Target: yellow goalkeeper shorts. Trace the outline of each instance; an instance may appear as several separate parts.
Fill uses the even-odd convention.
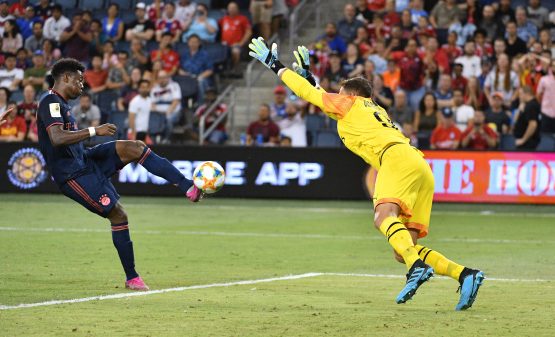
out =
[[[381,158],[381,165],[376,178],[374,196],[373,194],[374,207],[384,203],[396,203],[401,209],[400,217],[407,228],[417,230],[419,234],[419,238],[425,237],[428,233],[430,219],[434,192],[434,179],[431,168],[424,158],[422,152],[407,144],[395,144],[386,149]]]

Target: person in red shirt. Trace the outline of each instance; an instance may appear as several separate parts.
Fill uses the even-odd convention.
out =
[[[443,49],[439,48],[438,40],[434,37],[429,37],[424,52],[420,56],[423,60],[427,66],[431,60],[435,61],[441,73],[445,73],[449,74],[450,72],[449,58]]]
[[[106,88],[106,84],[108,77],[108,71],[102,68],[102,64],[103,60],[100,55],[94,55],[91,62],[92,68],[85,71],[84,76],[85,81],[90,88],[92,93],[98,93],[104,91]]]
[[[23,141],[25,137],[27,130],[27,126],[25,120],[22,116],[17,116],[17,107],[15,102],[9,102],[7,106],[6,110],[12,109],[4,123],[0,125],[0,142],[16,142]]]
[[[443,108],[441,111],[441,116],[442,116],[440,124],[436,127],[432,133],[431,138],[430,145],[431,143],[431,149],[435,149],[454,150],[458,148],[461,140],[461,131],[457,127],[454,122],[453,115],[454,117],[453,111],[449,108]]]
[[[456,58],[463,55],[463,51],[461,47],[456,44],[458,38],[458,34],[457,33],[453,31],[448,34],[447,39],[447,43],[442,46],[441,49],[447,54],[450,66],[454,64]]]
[[[15,16],[16,17],[23,17],[25,13],[25,10],[28,5],[28,1],[26,0],[19,0],[21,1],[12,4],[9,9],[9,13]]]
[[[453,89],[458,89],[465,93],[467,85],[468,84],[468,80],[462,75],[463,71],[463,65],[459,63],[455,63],[453,67],[452,86]]]
[[[257,146],[261,146],[264,144],[272,145],[276,145],[279,141],[280,130],[278,125],[270,120],[270,116],[271,110],[269,104],[261,104],[259,111],[259,119],[253,122],[248,126],[247,131],[247,145],[251,145],[256,144]]]
[[[399,88],[405,92],[410,106],[415,112],[418,109],[420,101],[425,93],[425,86],[423,85],[423,81],[425,70],[425,66],[421,59],[417,53],[417,41],[411,38],[407,43],[404,51],[395,52],[391,53],[391,57],[397,64],[400,69],[400,77]]]
[[[462,134],[462,139],[461,143],[462,147],[475,150],[484,150],[496,148],[498,140],[498,134],[485,123],[485,116],[484,112],[480,110],[476,110],[474,114],[473,124],[468,127]]]
[[[238,67],[240,60],[241,51],[252,35],[252,29],[248,19],[246,16],[240,14],[238,5],[234,2],[230,2],[227,7],[228,14],[221,18],[219,22],[221,33],[221,42],[231,48],[232,68],[232,72],[237,78],[240,74]]]
[[[179,54],[175,51],[171,49],[172,34],[169,32],[167,32],[162,35],[159,46],[159,50],[153,50],[150,56],[152,63],[159,61],[162,63],[162,69],[168,73],[170,77],[176,73],[179,68],[180,60]]]
[[[371,11],[376,12],[380,12],[384,10],[385,9],[386,1],[387,0],[367,0],[367,8]]]
[[[165,33],[170,33],[172,38],[171,42],[174,43],[178,41],[183,31],[182,26],[179,20],[175,16],[175,4],[171,2],[167,2],[164,7],[164,16],[156,22],[156,40],[160,42],[162,38]]]

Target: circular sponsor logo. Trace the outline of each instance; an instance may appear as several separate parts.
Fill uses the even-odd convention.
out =
[[[109,197],[105,195],[103,196],[102,196],[100,201],[103,206],[107,206],[109,205],[111,201]]]
[[[43,182],[47,176],[47,172],[45,171],[46,163],[40,151],[34,148],[22,148],[14,153],[8,162],[9,168],[7,172],[10,182],[15,186],[21,189],[33,189]]]

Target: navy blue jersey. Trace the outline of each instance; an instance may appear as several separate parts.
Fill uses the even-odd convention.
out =
[[[84,174],[87,170],[85,154],[85,148],[81,142],[65,146],[53,146],[47,132],[48,128],[57,125],[62,125],[64,130],[73,131],[77,131],[77,124],[75,119],[71,113],[71,109],[66,100],[54,90],[50,90],[40,101],[37,111],[37,123],[39,143],[42,152],[46,160],[49,169],[56,183],[60,185],[64,183],[68,180]]]

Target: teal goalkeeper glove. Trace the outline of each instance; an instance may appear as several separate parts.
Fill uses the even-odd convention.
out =
[[[258,37],[257,39],[252,39],[249,45],[250,50],[249,55],[263,63],[265,66],[273,71],[277,74],[279,70],[285,68],[285,67],[278,59],[277,44],[275,43],[272,44],[271,51],[268,47],[262,37]]]
[[[293,69],[295,72],[309,81],[309,83],[315,87],[317,86],[315,79],[313,75],[310,71],[310,58],[308,49],[304,46],[298,46],[298,51],[293,51],[295,58],[297,61],[292,64]]]

